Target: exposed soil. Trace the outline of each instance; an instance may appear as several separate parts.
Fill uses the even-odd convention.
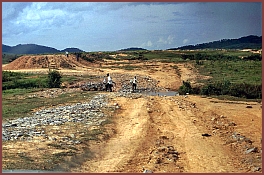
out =
[[[149,97],[136,99],[116,98],[115,100],[121,107],[119,114],[115,116],[115,124],[116,134],[107,142],[99,147],[94,147],[97,156],[96,160],[92,160],[84,163],[81,168],[74,171],[87,172],[143,172],[144,168],[155,172],[245,172],[254,171],[256,167],[261,167],[261,153],[255,153],[245,154],[247,148],[257,147],[261,149],[261,108],[259,103],[231,103],[214,99],[203,98],[195,96],[189,96],[186,98],[179,96],[177,97]],[[242,136],[246,136],[250,141],[243,140],[239,141],[231,137],[236,132]],[[170,153],[167,149],[171,147],[180,155],[173,157],[173,151]],[[247,104],[253,106],[253,108],[246,108]],[[243,163],[243,161],[253,161],[253,163]],[[210,137],[201,136],[208,133]]]
[[[113,93],[110,95],[111,103],[116,103],[121,107],[113,115],[113,123],[106,125],[108,139],[103,139],[99,142],[89,142],[89,147],[94,154],[94,158],[82,162],[79,167],[73,167],[70,172],[142,172],[147,169],[155,172],[189,172],[193,173],[204,172],[209,172],[213,173],[220,172],[262,172],[262,104],[255,102],[234,101],[222,100],[206,97],[190,95],[184,96],[150,96],[135,98],[118,97]],[[103,76],[107,73],[113,74],[113,78],[117,83],[116,91],[121,87],[120,82],[120,75],[128,75],[133,77],[135,75],[148,76],[158,81],[157,86],[172,90],[177,90],[181,85],[183,80],[189,80],[193,84],[197,83],[197,79],[206,78],[210,78],[199,75],[191,65],[155,62],[146,62],[130,61],[130,66],[138,66],[139,68],[128,70],[122,69],[123,63],[118,61],[110,62],[102,62],[96,65],[84,64],[72,61],[66,62],[70,65],[75,65],[75,69],[67,69],[72,66],[65,67],[59,66],[59,71],[69,74],[82,75],[86,74]],[[36,59],[36,56],[25,57],[22,59],[27,59],[27,63],[22,64],[26,60],[19,59],[2,68],[6,70],[27,71],[46,71],[46,69],[33,64],[31,60]],[[38,154],[39,150],[30,149],[30,143],[27,149]],[[65,58],[66,61],[66,56],[56,56],[59,58]],[[12,145],[13,149],[17,145]]]

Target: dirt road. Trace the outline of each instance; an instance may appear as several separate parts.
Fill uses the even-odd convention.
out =
[[[146,96],[138,98],[133,98],[117,97],[112,95],[111,103],[116,103],[121,107],[113,117],[113,123],[106,126],[110,137],[107,141],[91,143],[89,147],[94,152],[95,158],[85,162],[79,167],[72,169],[72,172],[142,172],[146,169],[155,173],[162,172],[189,172],[193,173],[242,172],[262,172],[262,104],[256,102],[228,101],[189,95],[187,96]],[[182,81],[190,80],[194,84],[197,78],[209,78],[199,75],[190,65],[166,63],[130,63],[143,68],[133,70],[115,69],[102,65],[102,71],[95,72],[95,69],[88,67],[85,73],[90,74],[100,74],[104,75],[107,72],[118,74],[147,75],[158,81],[158,86],[164,87],[169,89],[176,90],[180,87]],[[177,65],[177,70],[172,67]]]
[[[209,102],[213,99],[202,99],[199,97],[193,96],[183,97],[179,96],[177,97],[148,97],[136,99],[118,98],[114,101],[121,106],[119,113],[115,118],[115,126],[116,132],[110,140],[99,147],[94,147],[97,157],[96,159],[84,163],[81,168],[73,171],[84,172],[142,172],[146,169],[156,172],[246,172],[260,165],[261,160],[253,165],[242,164],[242,160],[256,156],[256,155],[241,153],[246,151],[246,148],[241,146],[244,143],[237,143],[241,150],[232,149],[230,144],[226,143],[231,140],[231,136],[235,131],[250,137],[254,143],[254,145],[261,146],[260,140],[261,134],[261,123],[253,122],[241,121],[241,118],[248,118],[245,120],[250,120],[261,121],[261,109],[259,104],[252,103],[253,108],[245,108],[247,104],[231,104],[219,101],[214,99],[214,102]],[[236,127],[229,126],[224,129],[220,129],[216,130],[212,129],[212,118],[218,118],[220,122],[220,115],[225,118],[224,126],[231,121],[237,123]],[[206,133],[210,134],[210,137],[201,136]],[[232,108],[232,113],[228,110],[228,106]],[[245,114],[241,114],[241,110],[245,111],[247,109]],[[244,127],[251,127],[245,130]],[[254,123],[254,128],[250,126]],[[234,140],[233,145],[237,144]]]

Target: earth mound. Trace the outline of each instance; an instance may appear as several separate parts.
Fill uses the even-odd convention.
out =
[[[18,58],[12,62],[7,65],[3,67],[3,70],[10,70],[29,69],[49,68],[56,69],[64,68],[69,69],[75,69],[79,67],[83,68],[89,66],[95,66],[96,64],[85,60],[74,55],[68,55],[68,57],[65,55],[59,54],[61,55],[28,55],[22,56]]]

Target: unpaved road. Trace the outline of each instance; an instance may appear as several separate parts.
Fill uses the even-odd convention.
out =
[[[246,149],[242,143],[233,142],[229,143],[232,133],[236,131],[245,136],[250,137],[254,144],[260,147],[261,129],[261,110],[260,105],[256,103],[252,103],[253,108],[246,108],[246,103],[238,104],[233,104],[227,103],[214,99],[210,99],[193,96],[189,96],[186,98],[180,96],[168,97],[159,97],[155,96],[136,99],[118,98],[114,101],[121,106],[119,114],[115,116],[115,126],[116,132],[110,140],[102,145],[94,147],[97,157],[96,159],[84,163],[81,168],[74,170],[80,172],[143,172],[144,168],[156,172],[250,172],[252,167],[241,162],[245,159],[256,159],[257,155],[247,154],[244,153]],[[211,129],[214,125],[211,118],[220,119],[221,117],[225,119],[224,126],[231,121],[237,124],[235,127],[227,126],[226,129]],[[179,154],[179,158],[175,159],[164,149],[172,146]],[[205,133],[211,134],[210,138],[201,135]],[[230,147],[232,143],[240,149]],[[254,164],[259,167],[260,161]]]
[[[169,96],[165,97],[157,96],[150,96],[135,98],[116,97],[114,93],[110,95],[112,103],[117,103],[121,107],[113,117],[113,123],[106,126],[110,136],[109,140],[101,142],[90,143],[89,147],[95,154],[95,158],[88,160],[78,167],[71,170],[73,172],[143,172],[144,169],[150,170],[154,172],[180,172],[203,173],[208,172],[212,173],[221,172],[262,172],[262,104],[257,102],[229,101],[190,95],[186,96]],[[102,65],[101,69],[89,67],[80,74],[101,74],[103,75],[107,73],[116,74],[147,75],[159,81],[158,86],[174,90],[179,88],[183,80],[189,80],[194,83],[197,78],[208,78],[200,75],[188,66],[183,64],[153,63],[137,63],[132,64],[143,67],[141,69],[129,70],[109,68],[107,65]],[[256,148],[256,151],[246,152],[251,148]],[[178,69],[177,72],[172,67],[177,65]]]

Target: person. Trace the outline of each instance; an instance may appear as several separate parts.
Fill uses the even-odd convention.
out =
[[[106,91],[107,91],[109,88],[110,92],[112,92],[113,83],[114,83],[111,77],[110,76],[109,72],[107,75]]]
[[[132,81],[132,89],[133,91],[136,90],[137,86],[137,82],[138,82],[136,77],[136,75]]]
[[[67,51],[66,50],[65,54],[67,58],[69,53]]]

